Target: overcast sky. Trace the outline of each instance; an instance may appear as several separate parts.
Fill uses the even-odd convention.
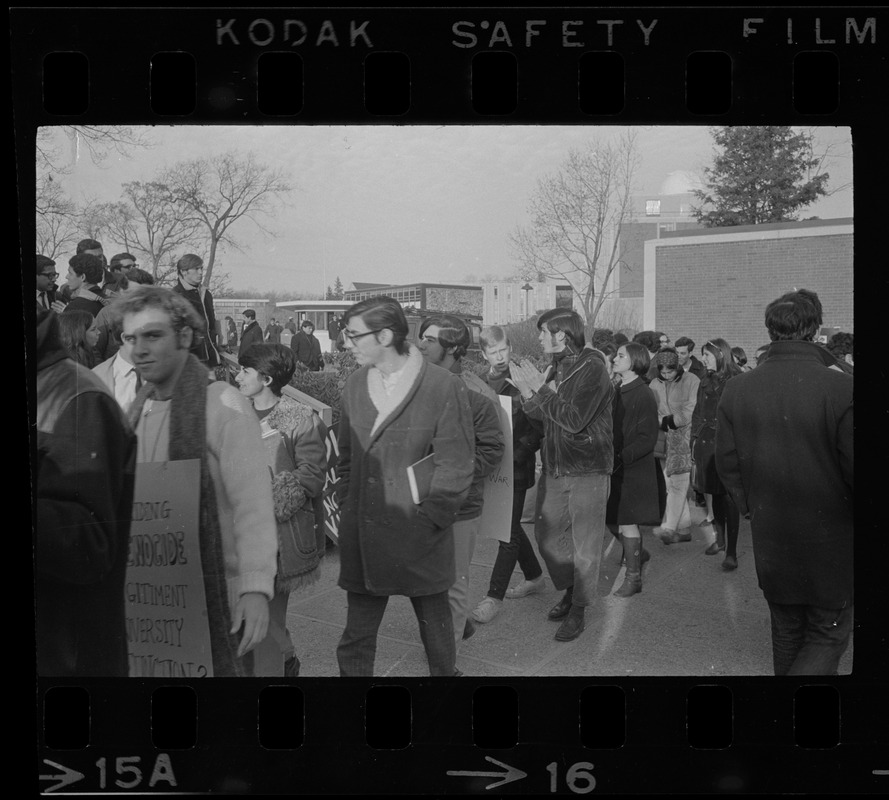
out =
[[[232,226],[232,232],[245,246],[245,251],[223,250],[219,267],[230,274],[229,288],[287,292],[321,292],[339,276],[346,288],[353,281],[404,283],[416,281],[458,283],[468,274],[509,276],[515,267],[508,236],[517,225],[527,224],[526,208],[537,179],[557,169],[571,147],[585,147],[590,140],[615,139],[625,128],[582,126],[189,126],[145,128],[153,147],[136,151],[131,159],[113,156],[98,166],[82,152],[62,182],[69,195],[80,201],[93,196],[101,201],[120,199],[120,184],[133,180],[149,180],[163,166],[185,159],[234,150],[254,152],[260,161],[286,170],[296,188],[268,226],[278,235],[266,237],[245,219]],[[706,127],[638,126],[638,146],[643,161],[636,177],[637,194],[656,194],[671,171],[691,171],[702,177],[713,156],[713,144]],[[852,183],[852,146],[849,128],[819,128],[815,140],[819,148],[832,144],[835,154],[829,169],[831,187]],[[801,216],[852,217],[852,191],[850,187],[807,208]],[[107,256],[117,252],[116,242],[103,242]]]

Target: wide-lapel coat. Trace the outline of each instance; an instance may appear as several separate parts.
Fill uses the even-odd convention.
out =
[[[338,494],[341,510],[339,537],[341,571],[339,585],[345,590],[364,594],[420,596],[446,591],[455,581],[454,548],[451,527],[472,483],[474,464],[474,439],[472,418],[465,386],[446,370],[428,363],[411,347],[410,367],[401,381],[410,383],[392,390],[401,396],[394,408],[380,415],[371,393],[378,391],[378,371],[366,365],[350,376],[344,389],[339,431]],[[430,453],[434,453],[435,468],[429,495],[418,506],[413,503],[406,468]]]

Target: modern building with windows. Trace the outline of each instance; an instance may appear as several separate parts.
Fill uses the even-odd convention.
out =
[[[418,283],[403,285],[376,284],[355,282],[344,294],[344,300],[351,304],[371,297],[383,295],[392,297],[405,307],[414,307],[420,310],[428,310],[482,316],[483,290],[481,286],[469,285],[458,285],[431,283]]]

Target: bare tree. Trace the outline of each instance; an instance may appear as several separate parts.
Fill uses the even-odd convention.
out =
[[[169,264],[172,255],[179,251],[204,248],[198,224],[189,217],[189,209],[174,199],[171,190],[166,184],[155,181],[147,182],[133,181],[123,185],[123,200],[106,206],[107,227],[111,237],[127,251],[144,254],[147,268],[158,282],[166,278],[170,271]]]
[[[593,141],[583,150],[571,150],[558,172],[539,179],[528,206],[531,222],[528,227],[518,227],[510,238],[519,266],[519,277],[523,280],[539,280],[540,275],[567,281],[582,308],[588,325],[593,325],[605,299],[613,292],[604,290],[621,258],[621,227],[632,219],[631,199],[635,174],[640,161],[634,134],[626,133],[614,144]]]
[[[54,259],[76,243],[80,237],[76,222],[78,214],[75,203],[65,195],[61,185],[49,175],[44,175],[37,185],[36,200],[36,244],[38,252]]]
[[[283,171],[257,162],[252,152],[244,156],[231,150],[223,155],[180,162],[164,171],[162,181],[170,188],[170,201],[184,208],[183,222],[196,225],[204,234],[208,249],[202,285],[210,287],[218,249],[225,244],[240,250],[240,245],[231,235],[230,228],[242,218],[248,219],[267,235],[275,235],[263,224],[264,219],[292,188]]]
[[[147,134],[133,127],[117,125],[107,126],[96,126],[92,125],[72,126],[63,125],[54,127],[42,127],[38,129],[36,140],[37,169],[39,173],[65,174],[71,171],[71,166],[84,151],[96,164],[100,164],[113,152],[128,158],[132,156],[132,149],[152,146]]]

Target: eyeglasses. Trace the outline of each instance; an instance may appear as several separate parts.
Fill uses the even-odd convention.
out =
[[[370,330],[366,332],[360,333],[355,333],[345,330],[343,332],[346,338],[353,342],[361,338],[374,333],[378,333],[380,329],[375,330]]]
[[[55,279],[59,277],[59,273],[55,272],[47,273],[49,272],[44,272],[39,274],[42,275],[40,276],[51,279]]]

